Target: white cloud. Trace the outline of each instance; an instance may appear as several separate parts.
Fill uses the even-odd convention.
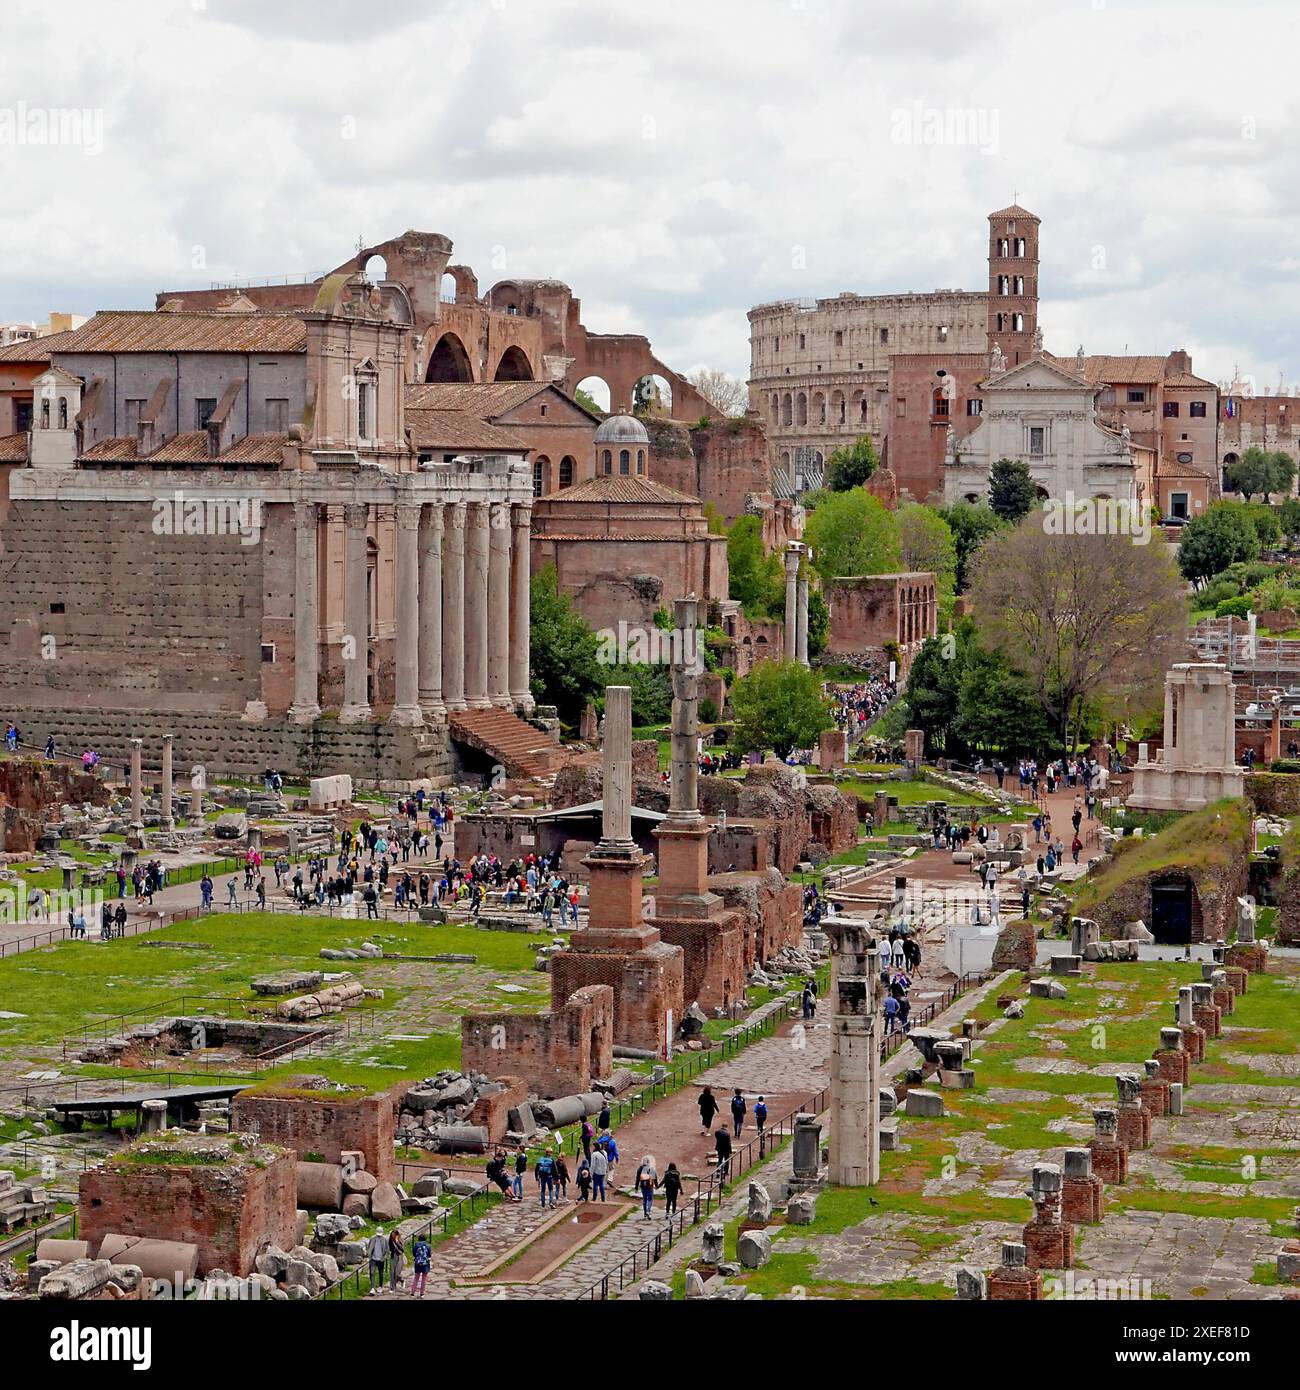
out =
[[[103,113],[103,151],[0,144],[0,172],[10,196],[0,217],[4,319],[150,302],[156,291],[248,276],[320,273],[353,249],[412,227],[445,232],[488,288],[494,248],[504,247],[509,274],[567,279],[595,331],[642,330],[668,362],[748,374],[748,308],[768,299],[985,285],[986,212],[1017,198],[1043,217],[1042,315],[1049,348],[1098,352],[1190,350],[1202,375],[1300,376],[1300,303],[1294,257],[1300,197],[1289,45],[1267,39],[1289,31],[1290,0],[1262,0],[1250,7],[1157,0],[880,0],[661,0],[651,8],[582,0],[397,0],[365,10],[338,0],[159,0],[124,10],[92,0],[7,0],[0,66],[0,109],[72,107]],[[1224,35],[1251,37],[1248,60],[1226,60]]]

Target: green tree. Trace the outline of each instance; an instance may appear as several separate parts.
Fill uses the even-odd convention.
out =
[[[1296,465],[1294,459],[1283,451],[1267,451],[1254,446],[1247,449],[1238,460],[1227,467],[1227,476],[1230,487],[1241,493],[1248,503],[1254,494],[1262,494],[1266,501],[1272,492],[1289,493],[1296,477]]]
[[[1033,482],[1027,464],[1021,461],[1002,458],[996,461],[990,472],[989,507],[999,518],[1012,524],[1019,522],[1035,506],[1037,499],[1037,485]]]
[[[845,492],[860,486],[867,481],[879,466],[879,459],[870,436],[865,435],[857,438],[850,448],[838,448],[829,456],[826,476],[828,488],[834,492]]]
[[[909,571],[932,572],[936,575],[938,592],[942,598],[951,598],[955,589],[956,550],[953,532],[944,517],[935,509],[921,504],[909,503],[899,507],[896,513],[903,569]]]
[[[605,685],[628,685],[631,690],[632,720],[635,727],[643,727],[666,723],[671,714],[672,692],[669,668],[662,665],[620,663],[602,668]]]
[[[1262,549],[1271,549],[1280,545],[1282,537],[1282,530],[1277,511],[1268,503],[1246,503],[1243,508],[1254,527]]]
[[[1253,560],[1258,556],[1260,547],[1258,533],[1245,510],[1240,504],[1220,500],[1183,527],[1178,548],[1178,565],[1184,577],[1198,586],[1234,563]]]
[[[822,681],[815,672],[797,663],[762,662],[732,686],[730,698],[735,717],[734,745],[740,753],[771,748],[783,759],[793,750],[812,747],[821,732],[833,726],[829,703],[822,694]]]
[[[1294,541],[1295,537],[1300,535],[1300,498],[1288,497],[1281,505],[1279,516],[1281,528],[1288,539]]]
[[[959,681],[956,715],[952,725],[953,735],[969,748],[1002,752],[1009,755],[1038,753],[1051,748],[1054,742],[1053,730],[1028,680],[1012,671],[1002,657],[972,640],[967,649]]]
[[[819,655],[825,649],[828,638],[830,618],[829,607],[820,589],[810,586],[808,605],[808,650],[810,658]]]
[[[984,503],[959,502],[940,509],[940,514],[947,523],[952,533],[955,552],[955,593],[963,593],[968,589],[971,562],[985,540],[1005,523]]]
[[[585,409],[603,419],[606,413],[591,395],[579,386],[573,393],[574,400]]]
[[[879,499],[858,488],[849,492],[831,494],[807,520],[804,539],[813,551],[813,566],[824,583],[838,576],[859,576],[897,571],[902,562],[897,519]]]
[[[912,726],[923,730],[930,746],[944,746],[958,714],[960,686],[970,639],[970,625],[968,620],[959,624],[957,633],[928,638],[912,661],[905,690],[905,700],[909,710]]]
[[[597,660],[599,640],[590,625],[574,607],[571,598],[559,589],[557,570],[549,563],[533,574],[531,582],[530,615],[530,636],[531,692],[538,703],[556,705],[560,719],[569,724],[576,724],[587,702],[603,688],[605,670]]]
[[[752,619],[784,616],[784,572],[780,555],[765,553],[762,538],[762,522],[759,516],[747,515],[738,518],[728,533],[727,550],[729,577],[729,598],[741,603],[746,615]]]

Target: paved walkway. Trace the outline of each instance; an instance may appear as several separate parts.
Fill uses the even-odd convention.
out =
[[[641,1282],[648,1278],[671,1284],[675,1272],[696,1259],[700,1253],[704,1221],[688,1230],[656,1264],[640,1271],[638,1277],[616,1296],[635,1299]],[[932,1027],[950,1030],[958,1026],[986,996],[997,991],[1013,972],[1008,971],[996,976],[957,1000],[934,1020]],[[788,1145],[760,1167],[750,1171],[747,1176],[763,1183],[775,1198],[793,1171],[793,1147]],[[713,1213],[709,1220],[726,1224],[748,1209],[748,1181],[743,1181]],[[881,1065],[879,1075],[882,1083],[891,1080],[916,1062],[917,1054],[912,1048],[905,1046]],[[829,1110],[821,1114],[824,1127],[829,1125]]]

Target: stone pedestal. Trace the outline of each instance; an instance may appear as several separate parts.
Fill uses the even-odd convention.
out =
[[[1128,1156],[1127,1146],[1120,1140],[1118,1130],[1118,1113],[1116,1109],[1105,1107],[1093,1111],[1095,1135],[1089,1146],[1093,1171],[1106,1183],[1123,1183],[1127,1178]]]
[[[603,832],[601,841],[583,861],[589,875],[588,926],[571,934],[569,949],[551,957],[552,1001],[557,1008],[579,988],[607,983],[614,992],[614,1042],[666,1055],[671,1053],[671,1036],[681,1021],[684,1004],[684,965],[682,949],[664,943],[657,929],[643,919],[642,886],[645,857],[631,838],[631,693],[628,687],[609,687],[606,693],[606,734],[603,755]]]
[[[1025,1244],[1017,1242],[1006,1242],[1002,1248],[1002,1264],[990,1273],[987,1283],[987,1301],[1041,1301],[1043,1297],[1043,1277],[1040,1270],[1028,1268]]]
[[[1041,1163],[1032,1169],[1032,1195],[1036,1216],[1024,1227],[1023,1242],[1026,1252],[1026,1266],[1031,1269],[1066,1269],[1073,1265],[1074,1241],[1073,1227],[1062,1219],[1062,1172],[1056,1164]]]
[[[1073,1224],[1095,1224],[1103,1219],[1104,1181],[1092,1171],[1092,1154],[1088,1148],[1065,1149],[1061,1209],[1063,1220]]]

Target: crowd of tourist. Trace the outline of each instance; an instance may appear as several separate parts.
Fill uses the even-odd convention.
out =
[[[884,712],[897,695],[897,683],[881,677],[872,677],[866,681],[849,686],[829,685],[828,690],[832,704],[832,715],[837,726],[845,732],[850,744],[865,735],[866,731]]]

